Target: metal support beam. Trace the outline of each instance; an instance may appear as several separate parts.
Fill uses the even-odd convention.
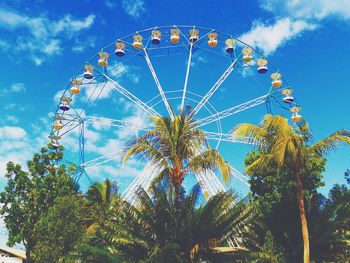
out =
[[[253,145],[256,145],[256,143],[253,138],[248,138],[244,139],[238,138],[233,137],[231,133],[224,134],[224,133],[209,132],[205,131],[205,135],[208,140],[220,141],[238,143]]]
[[[103,74],[106,79],[107,79],[108,83],[112,84],[112,87],[121,94],[143,110],[147,112],[148,114],[152,116],[156,116],[160,117],[161,115],[152,108],[146,104],[130,92],[114,80],[104,73]]]
[[[193,50],[193,43],[190,43],[189,56],[188,55],[187,67],[185,79],[183,91],[181,106],[180,111],[183,112],[185,99],[186,95],[188,80],[191,63]]]
[[[265,103],[266,99],[271,95],[269,94],[265,94],[265,95],[233,107],[227,109],[204,118],[200,119],[194,122],[197,124],[197,128],[211,123],[219,120],[233,115],[237,113],[264,103]]]
[[[132,204],[135,202],[135,199],[137,192],[140,188],[141,187],[147,191],[148,191],[150,185],[154,177],[158,174],[161,169],[162,168],[156,167],[154,167],[153,163],[149,162],[148,162],[144,168],[140,173],[127,188],[122,194],[122,198]]]
[[[226,79],[231,73],[235,68],[235,67],[237,64],[238,59],[235,59],[229,66],[226,70],[222,75],[212,87],[202,99],[193,110],[191,113],[191,117],[193,118],[200,110],[210,98],[223,83]]]
[[[145,59],[147,63],[153,77],[159,92],[167,110],[169,115],[173,120],[174,116],[174,115],[166,97],[161,85],[158,78],[151,61],[148,54],[147,50],[144,47],[143,50],[145,55]]]

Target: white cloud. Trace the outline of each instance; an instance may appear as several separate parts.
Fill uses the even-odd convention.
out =
[[[110,9],[114,9],[117,5],[117,1],[115,0],[105,0],[104,3],[106,7]]]
[[[96,45],[96,37],[92,36],[90,36],[83,40],[83,41],[79,39],[75,39],[75,43],[72,47],[71,50],[76,53],[81,53],[87,49],[90,48],[94,48]]]
[[[52,26],[53,34],[55,35],[62,32],[66,32],[67,33],[72,37],[74,33],[90,28],[93,24],[95,19],[95,15],[90,15],[86,17],[86,18],[82,20],[78,20],[73,18],[69,15],[67,15],[58,21],[53,22],[51,28]]]
[[[7,242],[8,234],[3,217],[0,217],[0,246],[5,246]]]
[[[308,20],[313,19],[320,20],[325,18],[331,16],[342,19],[350,19],[350,1],[346,0],[296,0],[290,1],[268,0],[260,0],[262,8],[275,14],[279,16],[288,16],[297,19]]]
[[[9,50],[11,46],[10,45],[6,40],[0,39],[0,50],[4,51],[5,52]]]
[[[5,88],[0,91],[0,96],[4,96],[8,95],[12,93],[22,93],[26,91],[26,87],[25,87],[24,83],[13,83],[9,88]]]
[[[12,92],[17,93],[21,93],[26,91],[25,85],[22,83],[13,83],[10,88],[9,91]]]
[[[0,41],[0,49],[6,51],[9,47],[10,44],[13,48],[15,55],[21,54],[30,59],[37,65],[41,65],[47,59],[61,54],[63,48],[61,43],[65,40],[70,40],[74,38],[84,30],[89,29],[93,24],[95,20],[95,15],[90,15],[81,19],[74,19],[71,15],[67,15],[57,20],[53,20],[44,15],[33,17],[28,16],[16,11],[2,8],[0,8],[0,28],[10,31],[21,30],[20,34],[15,34],[9,35],[9,39]]]
[[[206,56],[202,54],[198,53],[194,53],[191,60],[191,67],[194,67],[201,63],[204,64],[208,63],[208,60]],[[186,62],[186,67],[187,65],[187,60]],[[199,54],[201,55],[198,55]]]
[[[254,21],[251,30],[240,37],[245,42],[261,49],[265,55],[271,54],[286,43],[291,40],[299,36],[304,32],[314,30],[321,27],[322,20],[326,18],[335,18],[345,20],[350,20],[350,1],[346,0],[293,0],[289,1],[271,0],[260,0],[260,5],[261,7],[274,15],[275,19],[274,23]]]
[[[117,91],[114,91],[114,85],[111,81],[106,83],[103,83],[84,85],[81,86],[83,96],[80,97],[81,100],[85,102],[89,99],[93,101],[98,97],[98,99],[103,99],[110,98],[111,94]],[[113,63],[108,66],[109,74],[111,78],[118,82],[129,81],[135,84],[139,83],[140,79],[140,75],[135,73],[136,68],[130,66],[120,62]]]
[[[19,120],[16,116],[10,115],[6,115],[4,120],[6,124],[16,124],[20,121]]]
[[[275,51],[286,42],[300,35],[303,31],[316,29],[316,25],[301,20],[293,21],[288,18],[278,19],[274,24],[270,25],[259,22],[255,22],[252,27],[250,31],[238,37],[243,41],[255,47],[262,49],[265,55],[269,55]]]
[[[27,133],[23,128],[15,126],[2,126],[0,129],[0,146],[1,150],[0,155],[0,176],[4,176],[6,169],[6,163],[10,161],[23,165],[25,165],[28,159],[30,159],[32,155],[34,145],[30,143],[30,139]]]
[[[27,134],[25,130],[23,128],[14,126],[3,126],[5,127],[0,127],[0,138],[3,140],[8,140],[19,139],[25,137]],[[3,148],[2,151],[4,150]]]
[[[139,18],[142,14],[146,12],[146,10],[144,6],[144,1],[142,0],[122,0],[121,5],[125,12],[130,16],[136,19],[137,18]]]
[[[22,105],[13,103],[8,103],[10,104],[6,104],[4,108],[6,110],[11,110],[22,111],[22,112],[26,110],[26,107]]]

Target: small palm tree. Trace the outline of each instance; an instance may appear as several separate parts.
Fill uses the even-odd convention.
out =
[[[125,213],[125,218],[122,224],[118,226],[119,231],[118,236],[113,239],[119,242],[118,248],[129,262],[199,262],[199,258],[213,254],[212,247],[219,243],[219,241],[226,237],[227,233],[233,231],[237,231],[243,221],[247,222],[251,216],[251,210],[248,205],[243,202],[239,202],[234,206],[231,205],[236,201],[236,197],[229,192],[221,192],[214,196],[203,206],[198,206],[200,194],[199,185],[195,185],[187,197],[182,190],[176,207],[173,199],[168,197],[166,190],[162,187],[153,185],[151,191],[152,197],[142,188],[138,194],[138,207],[130,206]]]
[[[100,183],[101,182],[96,182],[90,186],[86,194],[86,198],[91,202],[98,204],[106,204],[110,203],[112,194],[112,182],[108,179],[106,179],[106,180]]]
[[[151,120],[155,126],[153,130],[148,131],[142,136],[131,143],[124,157],[123,164],[133,155],[145,156],[156,166],[160,167],[161,171],[155,180],[160,181],[163,179],[168,179],[174,188],[174,192],[175,204],[177,204],[180,188],[185,176],[190,173],[199,173],[208,170],[219,168],[225,182],[229,181],[230,168],[217,150],[211,149],[202,130],[198,129],[193,121],[187,115],[181,114],[172,119],[165,117],[151,117]]]
[[[95,233],[96,231],[104,222],[108,212],[108,210],[111,205],[113,195],[112,191],[113,183],[108,179],[104,180],[106,181],[100,182],[96,182],[90,186],[85,196],[87,202],[83,205],[83,210],[86,213],[85,222],[87,226],[86,232],[89,234]]]
[[[310,145],[311,135],[308,127],[305,122],[295,129],[289,124],[287,119],[281,116],[265,115],[263,121],[258,125],[248,124],[244,123],[239,125],[234,128],[233,135],[235,138],[248,139],[252,139],[256,142],[257,150],[261,153],[259,158],[249,165],[246,169],[248,173],[259,170],[259,168],[273,164],[282,169],[287,167],[294,167],[296,189],[302,229],[302,234],[304,245],[304,262],[309,263],[309,238],[307,222],[305,211],[303,188],[301,177],[301,172],[305,157],[309,154],[314,154],[320,156],[327,154],[329,150],[334,149],[341,143],[350,144],[350,139],[348,131],[341,130],[334,133],[328,137],[317,143]]]

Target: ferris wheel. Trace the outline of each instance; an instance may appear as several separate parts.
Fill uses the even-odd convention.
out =
[[[241,140],[233,137],[230,131],[237,123],[248,122],[258,123],[265,113],[279,114],[291,117],[292,122],[297,123],[302,120],[301,109],[288,82],[278,68],[274,65],[258,50],[229,34],[213,29],[194,26],[183,26],[175,25],[156,27],[140,30],[121,38],[101,49],[91,58],[87,60],[62,93],[55,113],[50,137],[50,148],[55,151],[61,144],[65,146],[66,161],[76,164],[75,180],[80,181],[84,174],[88,179],[91,170],[96,171],[95,167],[108,167],[103,171],[111,173],[111,163],[119,167],[124,145],[134,137],[152,128],[152,123],[148,121],[150,116],[168,116],[172,118],[180,112],[187,114],[205,133],[211,147],[218,149],[223,145],[254,144],[253,140]],[[136,178],[128,185],[123,193],[124,199],[133,202],[138,187],[147,188],[158,171],[145,159]],[[221,190],[225,190],[214,171],[196,175],[196,179],[209,197]],[[232,167],[234,177],[247,184],[247,177]],[[228,151],[224,151],[222,156],[226,157]]]

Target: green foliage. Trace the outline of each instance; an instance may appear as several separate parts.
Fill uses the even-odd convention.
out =
[[[210,148],[203,131],[197,128],[194,121],[184,114],[180,114],[172,119],[165,117],[150,117],[155,127],[153,130],[148,131],[143,135],[130,144],[123,161],[125,163],[131,156],[147,156],[150,162],[155,166],[159,167],[161,171],[156,178],[156,183],[167,179],[175,189],[174,196],[176,200],[179,194],[180,188],[185,176],[189,174],[193,174],[208,170],[219,169],[223,177],[224,181],[229,181],[230,168],[218,151]]]
[[[300,229],[300,222],[299,211],[296,200],[296,186],[294,180],[294,170],[287,165],[281,169],[275,166],[272,165],[263,167],[250,173],[250,180],[252,196],[252,200],[256,205],[260,215],[261,227],[258,238],[260,245],[267,231],[271,231],[272,234],[277,243],[282,246],[287,258],[292,261],[302,261],[301,257],[302,253],[302,241]],[[313,198],[317,193],[317,188],[323,185],[322,178],[322,174],[325,169],[326,159],[312,154],[305,156],[301,171],[301,176],[304,187],[304,193],[306,209],[308,219],[313,207]],[[251,152],[247,157],[245,161],[246,166],[252,163],[258,158],[260,153]],[[311,222],[310,229],[313,225]],[[313,235],[310,239],[313,240]],[[311,248],[313,243],[311,242]]]
[[[206,205],[198,206],[199,198],[199,186],[194,187],[188,196],[182,191],[179,197],[178,207],[175,206],[175,201],[167,195],[167,191],[162,187],[152,186],[152,198],[142,189],[138,194],[136,206],[131,205],[121,200],[113,202],[110,211],[111,213],[105,222],[93,235],[85,235],[83,242],[72,254],[80,255],[82,263],[84,258],[90,258],[90,262],[98,262],[96,251],[110,257],[122,257],[125,262],[200,262],[201,259],[213,257],[213,253],[210,244],[216,244],[230,231],[235,231],[242,220],[249,220],[252,211],[243,203],[232,206],[236,198],[230,193],[220,193],[210,199]],[[107,260],[104,262],[113,262]]]
[[[234,138],[253,139],[257,146],[256,152],[249,155],[245,162],[247,172],[251,177],[251,190],[261,216],[262,224],[266,229],[271,231],[274,238],[286,252],[288,258],[295,262],[301,262],[303,253],[305,262],[309,262],[310,255],[309,242],[308,218],[313,207],[312,200],[317,193],[317,188],[323,185],[321,175],[324,170],[325,162],[323,155],[334,149],[341,143],[350,144],[349,132],[344,130],[337,131],[321,141],[311,145],[311,134],[306,121],[295,128],[289,124],[287,119],[281,116],[266,115],[260,125],[246,124],[241,124],[235,127],[233,134]],[[310,238],[316,240],[315,236]],[[305,252],[302,253],[302,246]]]
[[[350,257],[350,190],[345,185],[340,185],[336,184],[330,191],[328,199],[319,194],[314,198],[312,208],[310,215],[310,226],[311,224],[310,234],[312,242],[312,247],[313,257],[316,262],[323,262],[321,261],[330,262],[332,261],[337,262],[346,262]]]
[[[69,175],[68,175],[64,166],[58,167],[51,165],[52,161],[58,161],[63,157],[62,148],[56,153],[50,152],[45,148],[42,148],[40,154],[34,154],[33,159],[28,162],[28,172],[22,170],[21,166],[10,162],[7,165],[7,170],[6,177],[8,181],[4,191],[0,193],[0,201],[3,205],[0,210],[0,214],[4,216],[5,224],[9,234],[8,239],[8,245],[12,246],[17,243],[21,243],[25,246],[28,260],[30,260],[30,255],[36,243],[34,228],[35,224],[39,221],[41,216],[47,213],[48,209],[53,205],[56,198],[58,197],[74,195],[76,192],[76,186]]]
[[[55,199],[54,203],[48,210],[47,214],[40,217],[39,221],[35,224],[34,229],[35,240],[37,240],[32,253],[32,257],[35,262],[39,262],[46,263],[50,259],[51,262],[57,262],[70,251],[77,242],[83,233],[83,227],[81,223],[81,213],[80,209],[82,204],[82,200],[76,196],[72,195],[72,196],[59,197]]]

